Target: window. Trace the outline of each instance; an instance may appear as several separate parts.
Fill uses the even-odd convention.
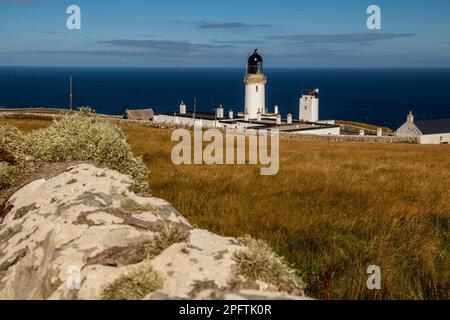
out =
[[[256,92],[259,92],[259,86],[256,86]]]

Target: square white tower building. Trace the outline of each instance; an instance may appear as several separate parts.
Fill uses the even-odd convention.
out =
[[[315,122],[319,121],[319,99],[318,97],[319,89],[315,89],[307,94],[303,94],[300,99],[299,106],[299,119],[302,121],[311,122]]]

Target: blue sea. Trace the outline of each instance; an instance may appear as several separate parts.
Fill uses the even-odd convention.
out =
[[[74,107],[89,105],[100,113],[120,115],[128,108],[152,108],[157,112],[177,111],[180,100],[186,101],[190,109],[196,97],[198,111],[211,112],[219,103],[236,111],[242,111],[244,102],[244,71],[240,69],[167,69],[85,68],[54,68],[2,67],[0,71],[0,107],[51,107],[66,108],[69,104],[69,75],[73,74]],[[283,113],[292,112],[294,116],[298,116],[298,100],[302,90],[320,88],[320,119],[334,119],[360,121],[396,128],[403,123],[409,110],[413,110],[417,119],[450,118],[450,69],[273,69],[265,68],[269,81],[267,87],[267,105],[270,110],[277,103]]]

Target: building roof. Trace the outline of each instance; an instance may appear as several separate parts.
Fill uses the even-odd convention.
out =
[[[450,133],[450,119],[437,119],[435,120],[416,120],[414,123],[418,129],[423,133],[421,134],[431,134]]]
[[[287,124],[284,120],[281,125],[276,125],[275,122],[271,124],[266,125],[249,127],[248,129],[253,129],[266,130],[275,128],[281,131],[286,132],[293,132],[304,131],[324,129],[337,128],[341,127],[338,125],[327,124],[321,123],[313,123],[309,122],[295,121],[291,124]]]
[[[259,49],[255,49],[253,54],[248,58],[248,64],[251,65],[258,65],[258,63],[262,63],[263,61],[262,57],[259,55],[257,51]]]
[[[129,109],[125,111],[125,112],[127,119],[136,120],[148,120],[153,118],[154,114],[153,110],[152,109],[148,109],[132,110]]]
[[[257,49],[255,49],[254,52],[248,59],[247,74],[258,74],[263,73],[263,61],[262,57],[258,54]]]
[[[219,120],[217,121],[226,120],[230,120],[229,115],[225,114],[223,118],[217,118],[216,114],[214,113],[196,112],[195,115],[195,119],[200,120]],[[181,114],[178,112],[164,112],[158,114],[162,115],[171,116],[175,116],[185,118],[194,118],[194,113],[192,112],[186,112],[185,114]],[[235,116],[233,119],[237,119],[240,118]]]

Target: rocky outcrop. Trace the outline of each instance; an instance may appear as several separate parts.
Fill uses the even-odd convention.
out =
[[[66,168],[64,172],[33,181],[15,192],[9,199],[0,229],[0,299],[254,299],[294,299],[303,298],[300,283],[281,286],[276,281],[257,276],[249,278],[240,271],[235,254],[249,250],[243,242],[236,239],[223,237],[195,228],[168,203],[160,199],[139,197],[129,190],[133,182],[130,177],[108,169],[89,164],[80,164]]]

